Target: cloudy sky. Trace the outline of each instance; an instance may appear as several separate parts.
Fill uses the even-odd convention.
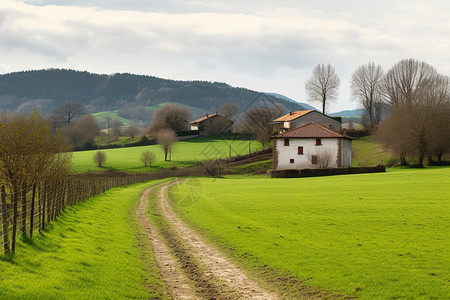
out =
[[[450,2],[446,0],[369,0],[258,0],[195,0],[113,0],[109,1],[79,0],[38,0],[20,1],[0,0],[0,73],[47,68],[67,68],[105,74],[124,72],[149,75],[176,80],[202,80],[222,82],[259,91],[280,93],[300,102],[307,102],[304,84],[317,63],[329,63],[334,66],[341,79],[339,98],[329,107],[331,111],[356,108],[359,104],[350,100],[349,79],[358,66],[370,62],[378,63],[386,70],[401,59],[413,58],[430,63],[442,73],[450,76]]]

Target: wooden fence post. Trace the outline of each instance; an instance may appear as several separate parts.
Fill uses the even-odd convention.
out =
[[[4,254],[6,254],[10,252],[9,242],[8,225],[8,219],[6,198],[6,194],[5,187],[2,185],[0,189],[0,201],[1,199],[0,208],[0,212],[2,225],[3,239],[3,244]]]

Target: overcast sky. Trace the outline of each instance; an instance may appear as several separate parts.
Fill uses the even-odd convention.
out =
[[[326,110],[333,111],[356,108],[358,103],[350,100],[349,79],[358,66],[370,62],[378,63],[386,70],[401,59],[412,58],[430,63],[445,75],[450,75],[450,1],[446,0],[375,0],[270,0],[225,0],[127,0],[98,1],[88,0],[38,0],[20,1],[0,0],[0,73],[47,68],[67,68],[105,74],[124,72],[149,75],[175,80],[201,80],[225,82],[231,85],[266,92],[276,92],[301,102],[307,102],[304,85],[317,63],[330,63],[336,70],[341,79],[339,98]]]

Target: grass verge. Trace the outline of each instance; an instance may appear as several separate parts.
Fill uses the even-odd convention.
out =
[[[141,299],[156,298],[167,298],[166,289],[155,264],[149,242],[135,215],[136,208],[141,192],[154,182],[113,189],[67,209],[59,218],[31,240],[23,239],[18,246],[19,251],[12,257],[0,256],[0,298],[137,298]]]
[[[294,277],[303,285],[311,286],[368,299],[377,298],[438,298],[445,299],[450,293],[450,262],[448,252],[450,248],[450,190],[448,183],[450,168],[429,168],[425,169],[399,169],[385,173],[336,176],[296,179],[276,179],[257,177],[230,176],[224,179],[201,178],[202,192],[201,200],[189,207],[176,207],[181,216],[196,227],[213,242],[237,259],[244,267],[258,271],[268,268],[276,273]],[[182,188],[170,194],[176,197],[183,197],[191,191]]]

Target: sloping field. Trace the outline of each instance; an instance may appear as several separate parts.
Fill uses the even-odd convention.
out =
[[[178,142],[174,146],[171,156],[171,161],[164,161],[164,153],[159,145],[155,145],[125,148],[111,149],[103,150],[107,156],[106,165],[102,168],[98,168],[93,160],[93,156],[97,150],[89,151],[73,152],[73,171],[77,172],[96,171],[104,170],[111,167],[118,170],[129,171],[137,171],[142,172],[164,168],[169,168],[174,166],[180,168],[194,165],[201,161],[220,158],[225,158],[229,157],[230,147],[231,146],[231,156],[249,154],[249,142],[251,151],[261,150],[261,145],[258,141],[237,140],[215,139],[201,137]],[[156,157],[156,161],[152,164],[152,168],[147,167],[139,160],[143,151],[151,151],[155,153]]]
[[[296,179],[274,179],[263,177],[229,177],[222,179],[200,178],[201,198],[189,207],[175,207],[184,219],[192,224],[211,241],[219,246],[243,266],[258,272],[266,267],[286,277],[293,276],[307,285],[343,294],[354,295],[364,299],[413,298],[429,299],[433,298],[446,299],[450,293],[450,184],[450,168],[429,168],[390,170],[386,173],[351,175]],[[172,188],[171,194],[175,204],[180,202],[193,193],[188,184]]]

